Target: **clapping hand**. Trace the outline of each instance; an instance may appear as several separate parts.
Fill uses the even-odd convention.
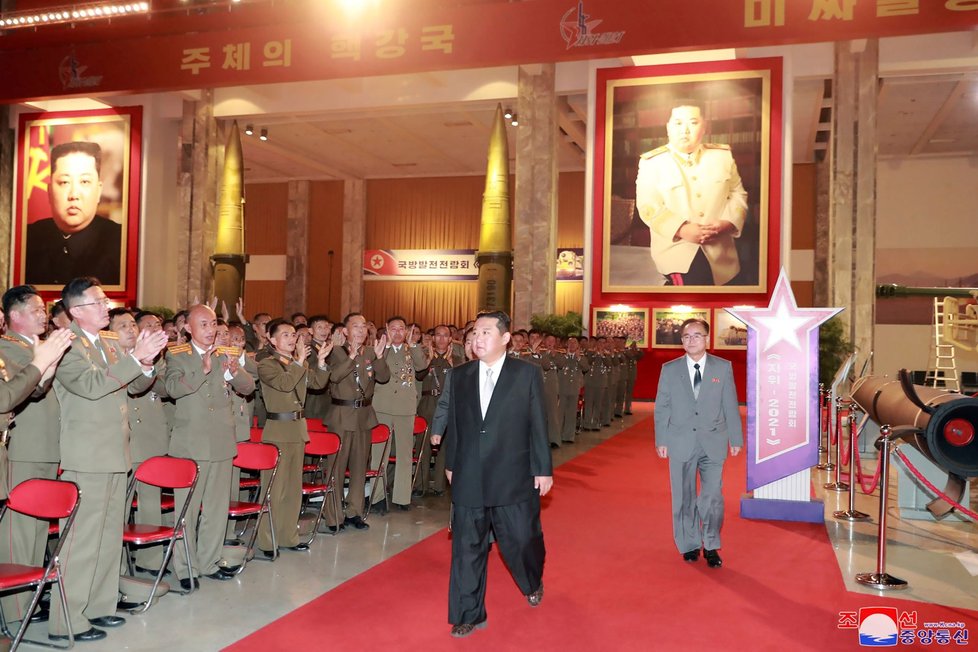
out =
[[[135,346],[133,350],[133,355],[143,366],[148,367],[153,365],[157,356],[168,344],[167,332],[160,330],[155,331],[145,330],[138,335]]]
[[[374,343],[373,348],[375,354],[378,359],[382,357],[386,349],[388,340],[386,334],[384,334]]]

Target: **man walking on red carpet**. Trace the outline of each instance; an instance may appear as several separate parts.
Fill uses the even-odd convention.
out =
[[[730,453],[736,457],[744,443],[732,368],[729,361],[706,353],[709,325],[703,319],[688,319],[680,326],[681,340],[687,355],[662,365],[654,409],[655,439],[658,456],[669,460],[674,540],[685,562],[698,561],[701,545],[708,565],[716,569],[723,564],[717,549],[721,547],[719,534],[723,520],[722,471],[729,443]],[[700,479],[700,494],[696,493],[697,471]]]
[[[452,556],[449,592],[449,619],[454,637],[464,637],[486,625],[485,594],[490,531],[494,534],[501,553],[515,581],[533,608],[542,602],[545,549],[540,516],[540,498],[551,489],[553,482],[542,374],[538,366],[505,356],[510,339],[508,314],[498,311],[479,314],[475,324],[473,350],[478,358],[451,371],[452,390],[447,399],[447,429],[443,444],[446,474],[453,487]]]

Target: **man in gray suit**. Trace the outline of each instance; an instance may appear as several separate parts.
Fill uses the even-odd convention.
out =
[[[701,545],[709,567],[716,568],[723,564],[717,550],[721,547],[719,533],[723,520],[722,472],[728,444],[732,455],[738,455],[743,445],[743,435],[731,362],[706,353],[709,324],[699,319],[687,319],[679,331],[686,355],[663,365],[659,380],[654,413],[656,449],[660,458],[669,459],[672,500],[674,541],[686,562],[698,561]],[[697,471],[700,479],[700,494],[696,493]]]

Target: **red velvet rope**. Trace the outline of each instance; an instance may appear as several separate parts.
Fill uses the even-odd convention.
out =
[[[840,410],[838,429],[840,434],[839,437],[840,446],[842,446],[840,450],[840,463],[842,466],[846,466],[850,463],[851,451],[852,427],[846,428],[849,433],[849,444],[843,446],[842,436],[842,423],[844,419],[848,421],[848,410]],[[843,411],[845,415],[843,418]]]
[[[911,474],[932,492],[940,498],[946,501],[962,514],[974,521],[978,522],[978,513],[975,512],[963,506],[949,497],[924,477],[921,473],[898,448],[894,452]]]
[[[856,471],[855,476],[860,484],[864,494],[869,495],[874,493],[878,485],[880,478],[882,464],[878,463],[876,471],[869,485],[867,486],[861,467],[861,460],[857,446],[855,459]]]

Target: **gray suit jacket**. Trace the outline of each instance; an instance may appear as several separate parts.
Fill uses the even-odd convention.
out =
[[[732,368],[729,361],[707,354],[702,382],[698,398],[694,398],[685,355],[663,365],[660,375],[654,409],[655,441],[657,447],[666,446],[668,457],[685,461],[691,457],[697,440],[710,459],[721,460],[727,456],[727,446],[743,447],[743,435]]]

